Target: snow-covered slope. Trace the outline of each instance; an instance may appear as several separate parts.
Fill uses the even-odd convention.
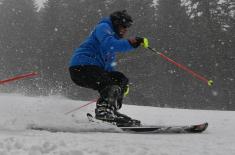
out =
[[[111,126],[95,126],[88,122],[86,115],[87,112],[94,113],[94,104],[88,106],[72,114],[65,115],[65,113],[87,102],[77,101],[70,100],[59,96],[45,97],[26,97],[14,94],[0,94],[0,155],[39,155],[43,154],[50,155],[114,155],[150,155],[190,155],[214,155],[216,154],[235,155],[235,112],[223,111],[184,110],[178,109],[172,109],[123,105],[122,112],[142,121],[145,124],[170,125],[183,125],[199,123],[206,121],[209,122],[209,128],[202,134],[157,134],[153,135],[118,133],[117,129]],[[27,127],[33,124],[48,126],[78,131],[78,133],[52,133],[45,131],[37,131],[27,130]]]

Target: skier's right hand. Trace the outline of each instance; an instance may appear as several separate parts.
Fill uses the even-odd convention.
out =
[[[128,40],[131,45],[135,48],[139,47],[141,45],[145,48],[149,47],[148,46],[148,39],[147,38],[139,37],[131,37],[133,38],[129,38]]]

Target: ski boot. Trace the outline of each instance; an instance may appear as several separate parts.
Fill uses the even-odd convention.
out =
[[[98,100],[103,100],[101,99],[97,100],[99,101],[95,110],[95,117],[96,119],[111,123],[119,127],[120,127],[141,126],[141,124],[139,120],[137,120],[133,119],[128,116],[121,113],[117,111],[116,110],[113,106],[109,106],[109,104],[108,104],[104,101],[102,102]]]
[[[133,119],[126,115],[122,114],[117,111],[117,109],[120,109],[120,103],[117,102],[121,95],[121,89],[119,86],[116,85],[108,87],[102,91],[101,96],[103,96],[99,99],[98,100],[96,105],[95,114],[96,119],[102,120],[108,122],[115,124],[118,126],[140,126],[140,121],[136,120]]]
[[[95,114],[95,118],[99,120],[110,122],[114,122],[114,121],[116,117],[114,113],[114,108],[108,104],[108,102],[101,98],[99,98],[96,104]]]
[[[117,111],[114,112],[117,117],[116,121],[116,125],[119,127],[132,127],[141,126],[141,122],[138,120],[133,119],[130,117]]]

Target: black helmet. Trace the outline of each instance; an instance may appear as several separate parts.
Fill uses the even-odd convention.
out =
[[[131,26],[133,23],[132,17],[128,14],[126,10],[121,10],[123,11],[117,11],[113,12],[110,16],[111,20],[113,23],[113,24],[118,25],[120,25],[127,28]]]

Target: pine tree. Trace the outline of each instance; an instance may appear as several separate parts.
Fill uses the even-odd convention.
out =
[[[14,75],[18,73],[22,73],[34,70],[37,68],[36,53],[36,40],[37,26],[38,22],[37,19],[36,8],[32,0],[3,0],[0,6],[0,38],[1,58],[5,63],[0,65],[4,68],[3,73],[8,77]]]
[[[165,49],[171,51],[176,51],[174,52],[185,50],[187,49],[187,44],[188,42],[190,29],[191,27],[188,15],[186,14],[186,10],[184,6],[182,5],[180,0],[159,0],[157,8],[157,32],[158,42],[159,48]]]
[[[40,86],[43,94],[49,94],[51,90],[55,89],[59,90],[60,84],[58,80],[59,76],[58,71],[61,67],[64,68],[64,64],[63,63],[62,65],[60,60],[64,58],[62,54],[61,47],[63,44],[63,42],[60,42],[64,35],[59,35],[58,33],[62,34],[63,30],[61,26],[60,28],[60,22],[62,22],[61,19],[60,14],[61,10],[62,12],[63,0],[48,0],[45,4],[45,8],[41,10],[40,15],[41,13],[41,22],[42,22],[40,26],[41,35],[40,50],[40,58],[41,82]],[[64,73],[60,74],[63,75]]]
[[[156,44],[158,49],[168,56],[183,64],[189,64],[192,58],[191,51],[191,24],[190,19],[187,13],[186,14],[186,9],[184,5],[182,5],[181,0],[159,0],[158,2],[156,15],[157,19],[156,29],[156,36],[157,40]],[[182,94],[188,94],[182,90],[185,88],[178,89],[181,87],[187,87],[187,85],[191,80],[191,78],[179,78],[186,75],[183,72],[171,64],[164,61],[159,61],[161,68],[159,68],[161,73],[159,75],[164,86],[160,86],[161,88],[163,98],[161,104],[174,102],[182,107],[184,106],[184,98]]]
[[[42,52],[40,57],[42,61],[41,65],[42,73],[42,87],[48,90],[52,90],[57,92],[64,91],[70,82],[69,76],[68,69],[69,60],[73,52],[74,48],[79,46],[79,45],[89,34],[93,27],[98,21],[101,15],[98,13],[102,13],[102,3],[99,1],[85,0],[87,1],[79,0],[69,0],[71,1],[63,0],[48,0],[43,10],[41,10],[42,26],[41,24],[42,37],[41,50]],[[95,8],[100,8],[101,10]],[[46,92],[46,90],[43,91]]]
[[[231,88],[231,85],[234,85],[232,80],[227,79],[233,79],[234,75],[234,70],[232,66],[234,62],[231,58],[234,52],[234,44],[233,34],[232,30],[234,26],[234,3],[230,0],[221,1],[217,0],[189,0],[189,4],[191,20],[193,23],[193,35],[195,51],[199,52],[197,56],[194,60],[201,64],[201,74],[204,70],[205,75],[211,77],[217,81],[217,85],[221,88],[220,92],[220,97],[217,97],[217,102],[221,102],[225,103],[224,106],[226,108],[231,106],[230,101],[228,101],[232,99],[231,92],[234,92],[234,88]],[[204,68],[208,71],[206,73]]]

